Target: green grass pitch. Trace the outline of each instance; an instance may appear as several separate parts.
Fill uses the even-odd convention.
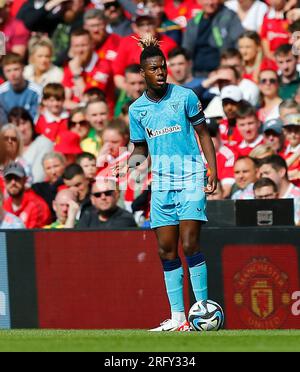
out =
[[[215,351],[257,351],[261,352],[292,351],[300,351],[300,331],[226,331],[202,333],[194,332],[151,333],[146,331],[132,330],[110,330],[88,331],[30,330],[15,330],[3,331],[0,331],[0,352],[79,352],[186,352]]]

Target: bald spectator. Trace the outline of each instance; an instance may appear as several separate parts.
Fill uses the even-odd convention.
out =
[[[288,178],[288,167],[284,159],[278,155],[274,155],[272,156],[261,160],[259,167],[259,173],[260,177],[269,178],[274,181],[278,189],[278,195],[280,199],[294,199],[295,215],[295,224],[299,226],[300,220],[300,189],[290,182]]]
[[[236,200],[254,199],[253,186],[257,178],[257,169],[255,161],[251,158],[246,156],[238,159],[235,164],[234,169],[235,184],[233,187],[232,192],[231,199]]]
[[[3,194],[0,188],[0,230],[11,229],[25,229],[25,227],[21,219],[10,213],[6,212],[3,208]]]
[[[46,202],[31,189],[26,189],[25,187],[27,179],[24,168],[19,163],[11,163],[5,168],[3,173],[4,175],[6,189],[9,196],[4,203],[4,209],[8,212],[20,218],[28,229],[41,228],[51,221],[51,212]]]
[[[46,229],[57,229],[68,228],[68,223],[70,219],[73,216],[77,214],[79,210],[79,206],[76,202],[76,197],[72,191],[68,189],[64,189],[57,193],[55,200],[53,202],[53,209],[56,215],[56,221],[50,225],[45,226]]]
[[[136,224],[132,214],[118,207],[119,192],[116,188],[116,184],[112,181],[108,180],[102,180],[94,183],[92,187],[91,200],[95,210],[86,213],[76,227],[83,229],[94,229],[103,230],[127,228],[132,228],[136,227]]]

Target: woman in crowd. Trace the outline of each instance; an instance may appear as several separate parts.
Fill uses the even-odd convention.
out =
[[[52,64],[53,52],[53,45],[50,39],[44,37],[39,39],[32,38],[29,44],[29,60],[30,64],[25,67],[24,73],[24,77],[28,80],[36,83],[40,85],[45,86],[49,83],[61,83],[63,78],[63,71],[58,67]]]
[[[25,161],[31,168],[33,179],[33,183],[40,182],[44,181],[45,176],[44,171],[42,164],[42,160],[45,154],[51,152],[53,148],[53,142],[43,135],[37,136],[35,132],[35,129],[33,121],[28,111],[21,107],[15,107],[9,114],[9,122],[15,125],[18,129],[22,139],[23,145],[21,152],[21,156]]]
[[[258,112],[258,117],[262,123],[268,120],[275,119],[279,118],[280,115],[279,110],[279,106],[282,100],[279,96],[279,78],[276,71],[272,70],[262,70],[259,75],[259,87],[261,94],[261,106]]]
[[[76,109],[75,109],[71,112],[68,124],[68,129],[72,132],[76,133],[80,138],[81,141],[85,140],[88,136],[90,129],[91,128],[89,123],[86,119],[85,110],[84,108],[78,108]]]

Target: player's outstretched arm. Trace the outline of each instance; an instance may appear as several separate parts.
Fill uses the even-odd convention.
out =
[[[194,127],[199,137],[202,149],[209,166],[210,171],[210,175],[208,179],[208,183],[206,188],[203,190],[208,194],[212,194],[216,190],[217,186],[217,170],[216,155],[214,145],[210,136],[206,123],[201,124]]]

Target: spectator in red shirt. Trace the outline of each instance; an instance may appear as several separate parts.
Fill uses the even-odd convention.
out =
[[[11,213],[20,218],[28,229],[41,228],[51,221],[51,214],[49,209],[47,203],[30,189],[26,190],[25,188],[26,180],[26,176],[24,168],[19,163],[12,163],[5,168],[4,173],[6,188],[9,198],[4,203],[4,208],[7,212]]]
[[[45,136],[51,140],[51,141],[56,142],[58,135],[68,129],[68,120],[69,114],[65,111],[64,111],[65,93],[64,87],[60,84],[56,83],[49,83],[43,90],[43,96],[42,103],[44,108],[43,112],[40,116],[36,124],[36,132]]]
[[[257,117],[255,108],[248,104],[244,105],[241,105],[237,113],[237,127],[243,139],[243,140],[236,148],[237,153],[239,157],[248,156],[253,149],[257,146],[263,143],[264,137],[259,133],[261,125]]]
[[[89,9],[84,15],[84,28],[89,31],[93,41],[94,49],[98,55],[99,59],[104,59],[112,64],[116,58],[119,46],[121,40],[121,36],[113,33],[109,34],[107,31],[107,20],[102,10],[96,9]]]
[[[63,84],[66,89],[66,108],[71,109],[75,108],[82,99],[85,91],[89,88],[93,87],[97,87],[105,92],[110,109],[112,114],[115,98],[115,91],[110,63],[104,59],[100,59],[96,52],[94,52],[92,39],[90,33],[86,30],[80,29],[71,33],[71,45],[70,52],[73,57],[64,70],[64,75]]]
[[[15,18],[10,15],[10,8],[7,1],[0,1],[0,30],[5,34],[6,38],[6,52],[12,52],[18,54],[23,57],[25,56],[30,35],[29,31],[27,30],[22,21]]]
[[[265,15],[261,30],[262,43],[264,54],[267,58],[274,59],[274,52],[280,45],[288,43],[290,36],[288,30],[289,23],[288,22],[284,15],[284,11],[286,0],[270,0],[270,4],[271,8],[269,12]]]
[[[136,39],[140,38],[147,33],[152,35],[158,38],[161,43],[161,48],[165,56],[177,45],[174,40],[165,35],[157,35],[156,26],[154,18],[150,15],[145,14],[143,15],[137,15],[133,22],[132,27],[134,31],[134,35],[128,36],[122,39],[119,49],[118,54],[113,67],[114,77],[114,81],[117,88],[122,89],[126,89],[125,78],[125,70],[127,66],[134,64],[139,64],[140,62],[141,49]]]

